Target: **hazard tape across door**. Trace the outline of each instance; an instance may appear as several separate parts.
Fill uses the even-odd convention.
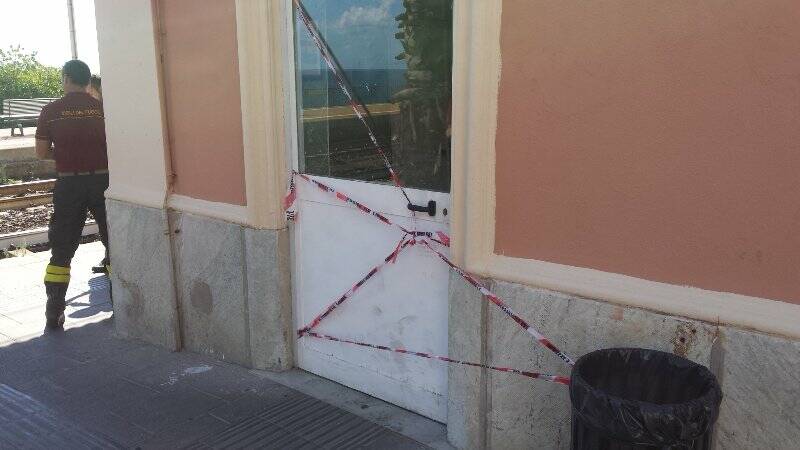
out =
[[[410,247],[419,245],[433,253],[471,285],[486,299],[495,305],[529,334],[538,343],[552,352],[571,367],[575,361],[559,349],[547,338],[517,314],[501,299],[476,278],[455,264],[434,246],[449,247],[450,238],[443,232],[416,231],[416,220],[411,230],[393,222],[384,215],[358,201],[354,200],[351,196],[330,187],[307,175],[293,171],[290,178],[289,189],[283,205],[287,213],[287,219],[297,221],[299,217],[293,208],[297,195],[297,178],[306,182],[387,226],[397,227],[403,234],[399,242],[395,245],[394,250],[350,288],[335,300],[310,322],[298,331],[298,338],[309,337],[408,355],[503,372],[515,373],[527,377],[568,385],[570,378],[559,376],[458,360],[426,353],[351,340],[318,333],[313,330],[335,310],[349,299],[367,282],[388,265],[396,262],[401,252]],[[371,142],[382,159],[392,181],[410,204],[410,199],[401,183],[399,175],[395,170],[367,120],[370,111],[357,100],[343,71],[300,0],[293,0],[298,15],[348,101],[350,106],[365,128]]]

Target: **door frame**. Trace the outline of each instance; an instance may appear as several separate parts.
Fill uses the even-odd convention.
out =
[[[306,33],[305,29],[299,29],[295,31],[295,18],[291,0],[282,0],[284,7],[284,34],[283,38],[284,50],[284,60],[280,66],[285,68],[283,76],[284,82],[284,89],[285,121],[287,170],[291,169],[299,172],[300,167],[300,135],[302,131],[298,111],[298,99],[295,52],[295,41],[296,33]],[[297,319],[303,312],[302,303],[304,299],[300,298],[302,280],[306,275],[302,269],[300,258],[302,251],[313,251],[302,239],[298,228],[292,227],[289,234],[291,283],[292,319],[293,325],[298,326]],[[432,405],[430,409],[416,409],[408,405],[403,406],[435,420],[447,421],[447,411],[439,418],[434,418],[437,414],[437,408]],[[293,347],[294,363],[296,367],[302,367],[300,357],[302,344],[300,339],[294,339]],[[392,205],[381,209],[382,213],[390,217],[396,214],[402,215],[405,210],[403,203],[399,208]],[[311,354],[315,352],[311,347],[306,347],[306,370],[313,371],[308,364],[315,365],[314,361],[319,357]],[[450,198],[450,202],[444,202],[449,211],[453,210],[451,193],[434,193],[433,198],[445,195]],[[334,186],[340,184],[326,176],[313,176],[322,182]],[[448,392],[445,385],[441,400],[435,401],[435,405],[446,404]],[[365,201],[358,192],[343,190],[346,195],[353,195],[356,200]],[[436,222],[448,222],[447,233],[451,232],[450,222],[452,217],[449,213],[446,221],[440,216]],[[425,189],[410,188],[407,193],[414,199],[415,195],[411,191],[428,191]],[[378,396],[391,403],[391,393],[386,397]],[[358,180],[343,180],[349,182],[371,184]],[[337,200],[332,200],[330,205],[341,205]],[[377,185],[366,189],[374,193]],[[385,186],[393,193],[394,189],[391,185]],[[393,380],[393,383],[401,384],[400,380]],[[443,319],[447,321],[447,314],[446,310]],[[451,151],[451,165],[453,162],[453,152]],[[356,389],[361,390],[354,385],[350,385]],[[379,395],[373,392],[369,395]],[[451,176],[451,190],[452,188],[452,174]],[[301,186],[302,190],[308,186]],[[349,384],[341,380],[344,385]],[[299,195],[296,201],[300,202]],[[449,334],[449,329],[444,331]],[[442,282],[447,283],[446,278]],[[447,372],[445,367],[445,379]]]
[[[500,76],[500,24],[502,0],[454,0],[452,105],[450,218],[451,260],[477,275],[485,274],[487,257],[493,254],[494,228],[494,181],[497,99]],[[281,201],[286,192],[289,171],[293,165],[297,137],[290,121],[295,120],[293,97],[287,96],[287,92],[294,93],[294,57],[290,50],[291,29],[290,0],[235,0],[244,150],[248,226],[284,232],[288,229]],[[481,441],[470,417],[453,409],[448,412],[448,433],[454,442]],[[480,386],[455,382],[449,373],[448,398],[454,399],[453,390],[465,390],[459,397],[479,398]],[[289,244],[289,260],[283,270],[291,270],[295,263],[294,246]],[[291,340],[294,335],[293,330],[282,330]],[[292,284],[291,305],[295,304],[295,290]],[[456,324],[448,319],[449,335]],[[469,358],[481,358],[477,353]]]

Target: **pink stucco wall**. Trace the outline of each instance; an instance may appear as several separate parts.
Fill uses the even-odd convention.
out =
[[[203,200],[241,205],[246,204],[244,173],[244,163],[237,47],[235,5],[234,0],[160,0],[158,4],[162,34],[164,85],[167,107],[167,116],[172,166],[176,176],[173,187],[175,193]]]
[[[497,200],[496,253],[591,268],[664,282],[800,303],[800,22],[800,3],[796,0],[602,1],[503,0],[502,61],[497,140]]]

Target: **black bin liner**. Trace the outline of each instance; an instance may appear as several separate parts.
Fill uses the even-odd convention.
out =
[[[705,367],[673,354],[652,350],[633,348],[617,348],[594,351],[583,356],[576,362],[572,372],[570,391],[572,410],[572,449],[590,450],[645,449],[710,449],[713,427],[718,415],[722,394],[715,376]]]

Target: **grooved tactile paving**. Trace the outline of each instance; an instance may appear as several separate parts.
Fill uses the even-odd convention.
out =
[[[113,441],[90,432],[55,414],[44,405],[30,397],[4,384],[0,384],[0,448],[31,449],[112,449],[123,448]]]
[[[261,448],[266,449],[366,449],[374,448],[387,449],[424,449],[428,447],[357,416],[296,391],[284,400],[261,412],[232,426],[220,433],[200,440],[188,448],[197,449]]]

